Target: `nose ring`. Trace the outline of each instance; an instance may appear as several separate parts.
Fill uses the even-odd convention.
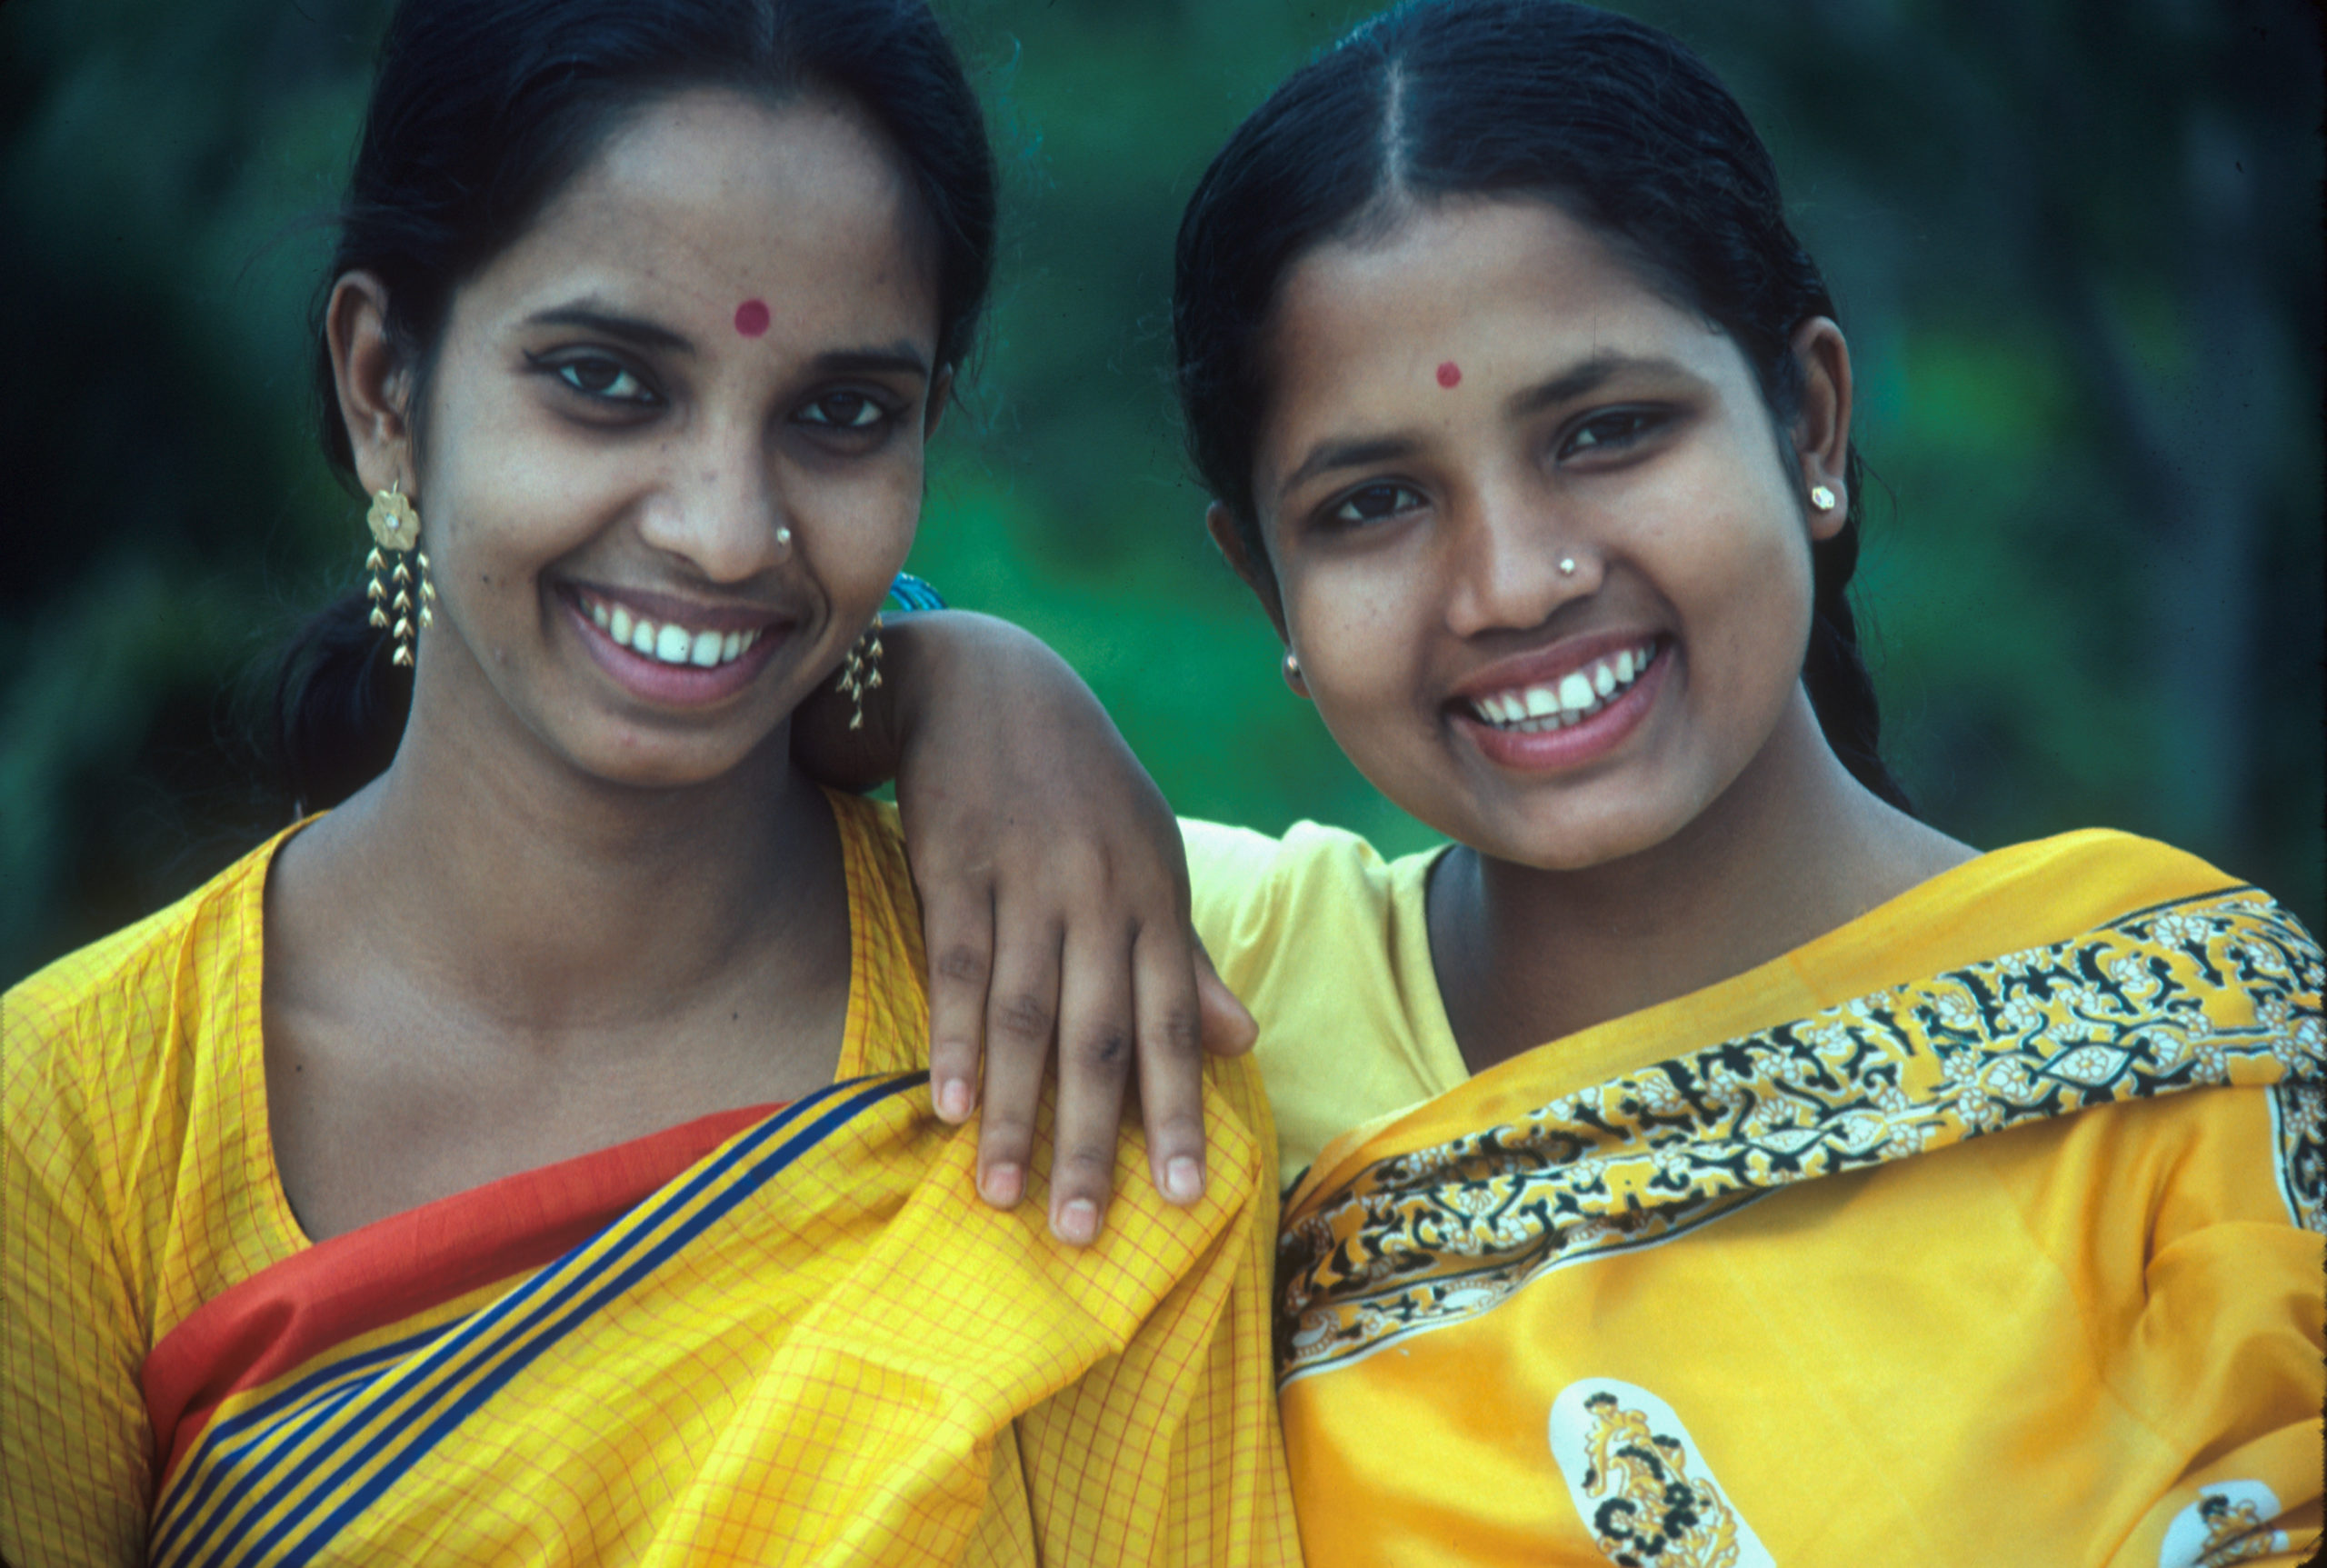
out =
[[[1557,569],[1562,576],[1572,576],[1577,569],[1576,563],[1573,557],[1563,557],[1557,563]]]

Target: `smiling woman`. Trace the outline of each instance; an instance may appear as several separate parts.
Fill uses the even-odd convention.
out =
[[[833,693],[914,539],[927,440],[970,342],[991,265],[994,180],[976,105],[941,31],[919,0],[407,0],[389,30],[318,335],[326,449],[374,497],[374,584],[311,625],[284,691],[285,748],[311,815],[176,905],[32,977],[6,997],[5,1242],[0,1243],[0,1555],[12,1564],[463,1562],[1278,1562],[1293,1553],[1266,1370],[1269,1125],[1249,1068],[1227,1064],[1204,1098],[1190,1043],[1172,1166],[1212,1150],[1213,1181],[1130,1188],[1086,1252],[976,1196],[976,1139],[934,1114],[917,903],[894,813],[822,789],[793,762],[792,729]],[[1112,1107],[1093,1149],[1074,1145],[1068,1239],[1091,1243],[1116,1160]],[[1176,943],[1186,943],[1176,865],[1139,863]]]
[[[1173,308],[1183,404],[1216,540],[1283,638],[1288,675],[1365,775],[1454,844],[1386,865],[1353,836],[1304,824],[1282,839],[1190,824],[1198,926],[1256,1016],[1290,1193],[1277,1271],[1281,1405],[1304,1548],[1333,1565],[1980,1563],[2171,1568],[2304,1558],[2320,1530],[2321,1232],[2327,1229],[2327,1038],[2318,944],[2266,894],[2160,844],[2091,830],[1980,854],[1916,820],[1885,767],[1848,600],[1861,509],[1850,353],[1822,277],[1789,229],[1770,157],[1728,91],[1674,39],[1623,17],[1555,0],[1422,0],[1376,17],[1277,89],[1213,161],[1182,225]]]

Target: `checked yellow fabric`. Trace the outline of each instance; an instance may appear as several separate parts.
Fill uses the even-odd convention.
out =
[[[1135,1134],[1127,1138],[1107,1235],[1083,1253],[1048,1239],[1040,1198],[1006,1215],[974,1199],[973,1140],[929,1114],[914,906],[891,817],[881,807],[835,799],[849,866],[854,967],[841,1082],[792,1106],[715,1118],[435,1203],[311,1248],[296,1232],[268,1154],[256,1010],[267,846],[180,905],[29,980],[6,997],[6,1203],[0,1553],[14,1568],[89,1563],[1269,1563],[1298,1561],[1271,1396],[1265,1284],[1274,1216],[1268,1124],[1248,1069],[1219,1064],[1206,1109],[1213,1181],[1203,1204],[1183,1213],[1154,1198]]]
[[[1995,851],[1752,972],[1503,1063],[1323,1140],[1287,1203],[1278,1268],[1281,1412],[1309,1560],[1357,1568],[1773,1568],[1979,1563],[1984,1568],[2206,1568],[2309,1561],[2321,1528],[2327,1190],[2327,1061],[2319,945],[2269,897],[2162,844],[2093,832]],[[1199,926],[1260,1015],[1263,1057],[1330,1060],[1341,1084],[1398,1095],[1452,1045],[1426,954],[1420,861],[1386,865],[1315,829],[1293,835],[1236,891],[1198,884]],[[1270,1079],[1289,1124],[1317,1129],[1335,1113],[1298,1103],[1300,1072]],[[1283,954],[1235,937],[1305,932]]]

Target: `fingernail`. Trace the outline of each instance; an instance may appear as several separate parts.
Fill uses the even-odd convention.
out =
[[[1164,1185],[1167,1195],[1176,1203],[1192,1203],[1202,1195],[1203,1185],[1202,1167],[1195,1158],[1183,1155],[1172,1159],[1167,1163]]]
[[[1063,1240],[1076,1245],[1087,1244],[1094,1239],[1098,1226],[1098,1213],[1096,1205],[1088,1199],[1074,1199],[1064,1205],[1054,1223],[1055,1233]]]
[[[938,1108],[942,1116],[948,1121],[958,1122],[967,1118],[972,1107],[972,1097],[968,1085],[960,1079],[947,1079],[940,1086],[938,1092]]]
[[[1016,1164],[1005,1164],[994,1166],[986,1174],[981,1185],[981,1193],[988,1203],[999,1207],[1008,1207],[1018,1202],[1023,1191],[1023,1173]]]

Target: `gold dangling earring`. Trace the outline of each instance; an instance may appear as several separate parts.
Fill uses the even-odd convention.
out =
[[[374,627],[390,630],[394,647],[391,663],[401,667],[413,667],[415,630],[433,624],[433,604],[435,595],[425,553],[416,551],[421,522],[412,503],[401,494],[400,480],[386,490],[375,492],[366,519],[375,543],[365,564],[371,575],[366,595],[372,604],[368,623]],[[381,574],[387,567],[383,549],[398,554],[392,574],[393,598]],[[407,551],[414,552],[418,575],[416,593],[413,572],[400,557]]]
[[[879,666],[884,648],[879,635],[884,623],[877,611],[869,627],[851,647],[845,656],[837,688],[853,702],[853,709],[849,727],[852,732],[862,728],[864,693],[879,688],[883,683]]]

